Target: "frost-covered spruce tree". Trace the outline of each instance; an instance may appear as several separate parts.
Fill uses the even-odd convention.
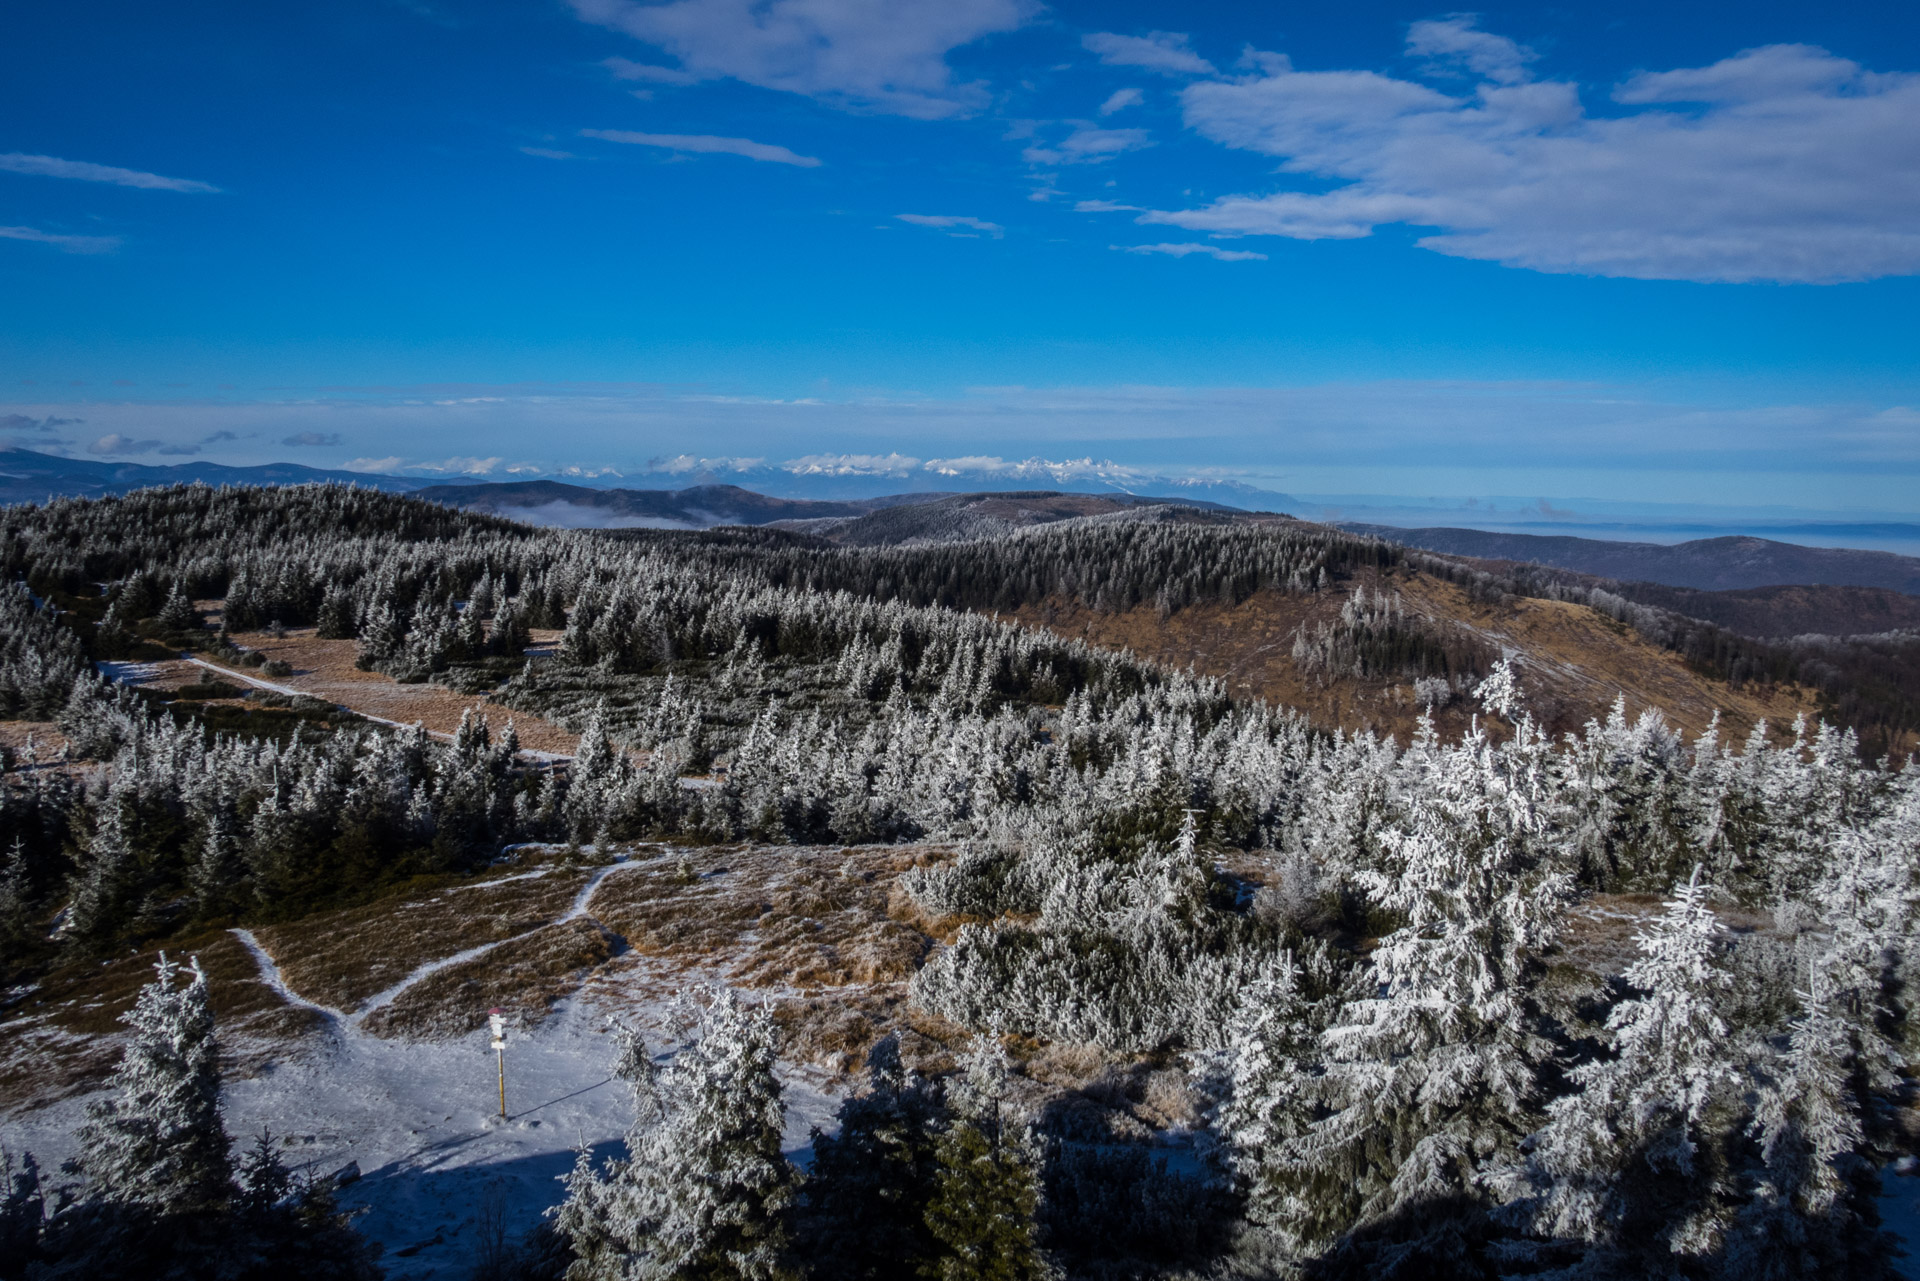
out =
[[[1706,902],[1708,891],[1698,868],[1638,941],[1641,953],[1623,977],[1638,994],[1615,1005],[1605,1024],[1613,1055],[1572,1069],[1573,1092],[1554,1101],[1517,1181],[1506,1185],[1514,1199],[1502,1217],[1549,1242],[1584,1246],[1595,1274],[1628,1276],[1669,1273],[1679,1257],[1704,1257],[1720,1247],[1726,1207],[1725,1142],[1739,1076],[1730,1060],[1729,1029],[1716,1011],[1716,996],[1729,982],[1718,962],[1724,928]]]
[[[953,1116],[938,1144],[934,1195],[924,1218],[939,1247],[936,1258],[922,1267],[922,1275],[941,1281],[1031,1281],[1049,1276],[1051,1269],[1039,1246],[1036,1224],[1040,1200],[1039,1157],[1029,1132],[1014,1128],[1005,1115],[1006,1061],[997,1040],[982,1036],[968,1054],[963,1077],[948,1091]]]
[[[867,1088],[842,1103],[836,1134],[813,1133],[814,1158],[804,1190],[807,1213],[808,1260],[814,1271],[823,1275],[886,1281],[936,1257],[938,1247],[925,1218],[934,1193],[942,1107],[930,1084],[901,1065],[897,1037],[890,1033],[869,1051]]]
[[[1288,1149],[1304,1137],[1314,1116],[1313,1080],[1318,1048],[1312,1008],[1301,990],[1301,973],[1290,952],[1244,994],[1225,1060],[1229,1091],[1215,1118],[1215,1127],[1225,1141],[1228,1164],[1245,1197],[1247,1221],[1293,1253],[1310,1244],[1298,1236],[1297,1226],[1311,1221],[1311,1208],[1302,1202],[1300,1186],[1288,1166]]]
[[[62,932],[88,945],[107,943],[132,920],[139,896],[139,866],[117,797],[111,797],[101,808],[97,827],[71,881],[71,895]]]
[[[1750,1130],[1759,1144],[1760,1168],[1751,1173],[1745,1199],[1732,1223],[1716,1269],[1725,1277],[1768,1281],[1817,1276],[1869,1277],[1885,1273],[1887,1239],[1864,1223],[1856,1207],[1867,1202],[1872,1170],[1859,1152],[1864,1139],[1854,1091],[1854,1039],[1847,1020],[1835,1016],[1824,994],[1803,994],[1803,1008],[1790,1033],[1786,1050],[1765,1064]],[[1816,973],[1815,988],[1827,986]]]
[[[1553,865],[1545,840],[1547,747],[1529,718],[1517,713],[1510,676],[1504,665],[1488,680],[1488,706],[1517,722],[1513,742],[1496,746],[1478,726],[1457,748],[1430,747],[1398,780],[1397,815],[1379,832],[1380,864],[1355,875],[1378,908],[1404,923],[1381,939],[1370,956],[1360,997],[1348,1001],[1320,1037],[1324,1069],[1314,1086],[1327,1115],[1288,1144],[1281,1161],[1306,1212],[1288,1227],[1302,1243],[1321,1248],[1355,1228],[1392,1219],[1434,1239],[1401,1247],[1435,1260],[1458,1248],[1457,1226],[1447,1214],[1420,1208],[1475,1200],[1482,1172],[1505,1164],[1538,1119],[1539,1068],[1551,1050],[1533,1002],[1540,952],[1554,939],[1568,878]]]
[[[0,871],[0,956],[26,947],[34,938],[33,920],[34,900],[27,851],[23,840],[17,835],[5,856],[4,871]]]
[[[227,1136],[220,1119],[218,1053],[205,975],[195,958],[186,968],[170,962],[162,953],[154,982],[143,988],[132,1010],[124,1018],[132,1033],[112,1082],[115,1096],[89,1106],[89,1121],[79,1130],[79,1152],[71,1168],[87,1177],[89,1197],[169,1214],[216,1207],[233,1195]],[[175,979],[190,975],[185,985],[175,986]]]
[[[748,1008],[724,989],[700,1000],[687,996],[681,1010],[694,1023],[694,1039],[656,1079],[637,1037],[623,1037],[619,1071],[635,1092],[636,1120],[627,1137],[628,1156],[596,1172],[584,1151],[568,1180],[568,1195],[555,1220],[575,1254],[568,1281],[736,1281],[773,1281],[789,1277],[787,1217],[797,1179],[781,1152],[783,1105],[774,1067],[774,1030],[767,1006]]]

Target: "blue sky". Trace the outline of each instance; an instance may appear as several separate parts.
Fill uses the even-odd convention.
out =
[[[432,467],[500,477],[610,468],[630,476],[686,458],[932,475],[1033,457],[1232,477],[1280,490],[1457,495],[1491,493],[1920,512],[1920,18],[1912,6],[1628,3],[1451,10],[1404,4],[1052,4],[1020,0],[340,1],[326,6],[100,4],[11,10],[0,74],[0,441],[96,457]]]

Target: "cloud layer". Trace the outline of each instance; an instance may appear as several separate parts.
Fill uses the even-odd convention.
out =
[[[1185,124],[1216,143],[1279,158],[1281,171],[1301,176],[1300,189],[1223,198],[1203,208],[1149,212],[1139,220],[1226,235],[1273,235],[1299,239],[1358,238],[1387,223],[1439,229],[1418,243],[1440,253],[1550,272],[1714,282],[1838,282],[1920,271],[1920,74],[1876,73],[1810,45],[1780,45],[1750,50],[1705,67],[1636,75],[1614,88],[1615,114],[1589,114],[1573,83],[1533,79],[1531,50],[1457,18],[1413,24],[1407,46],[1432,79],[1468,75],[1479,82],[1465,95],[1367,70],[1298,71],[1280,54],[1254,55],[1258,74],[1192,83],[1181,92]]]
[[[926,119],[973,115],[990,101],[985,83],[956,81],[946,59],[950,52],[986,36],[1019,28],[1041,12],[1037,0],[735,0],[672,0],[668,3],[638,3],[633,0],[571,0],[582,19],[623,32],[660,49],[681,62],[679,68],[627,63],[621,75],[669,84],[728,78],[765,88],[799,93],[848,107]]]

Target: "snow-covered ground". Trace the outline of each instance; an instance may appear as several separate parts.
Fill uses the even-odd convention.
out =
[[[630,1096],[608,1073],[614,1051],[604,1009],[588,995],[564,999],[531,1036],[510,1035],[506,1054],[508,1118],[500,1120],[495,1056],[483,1031],[452,1042],[381,1040],[330,1010],[328,1030],[311,1040],[304,1052],[276,1061],[256,1077],[228,1080],[224,1100],[228,1131],[242,1143],[265,1126],[293,1142],[283,1150],[290,1166],[324,1176],[356,1162],[363,1177],[341,1190],[342,1206],[365,1208],[356,1226],[385,1247],[383,1262],[393,1278],[462,1277],[474,1256],[479,1212],[490,1197],[500,1198],[511,1238],[522,1234],[563,1195],[561,1180],[582,1144],[602,1156],[615,1152],[631,1118]],[[11,1151],[30,1150],[49,1170],[73,1152],[72,1133],[83,1118],[86,1096],[10,1119],[6,1142]],[[825,1074],[803,1068],[787,1070],[787,1149],[804,1161],[813,1125],[829,1127],[839,1101],[825,1092]],[[650,1046],[670,1052],[665,1004],[621,1002],[621,1012],[645,1032]],[[262,974],[278,978],[267,961]]]

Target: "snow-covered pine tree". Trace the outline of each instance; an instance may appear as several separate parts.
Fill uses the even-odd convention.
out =
[[[239,844],[224,816],[216,814],[210,819],[197,857],[187,870],[187,886],[194,899],[197,914],[203,918],[216,917],[243,907],[249,897],[245,888],[247,865],[241,854]]]
[[[1315,1082],[1316,1101],[1329,1112],[1289,1144],[1276,1170],[1300,1185],[1299,1204],[1308,1209],[1287,1230],[1311,1248],[1324,1248],[1358,1226],[1396,1223],[1400,1249],[1438,1268],[1460,1247],[1463,1226],[1440,1206],[1464,1207],[1478,1198],[1481,1173],[1505,1164],[1537,1121],[1538,1069],[1552,1049],[1532,1001],[1541,952],[1555,936],[1568,878],[1554,866],[1547,840],[1547,746],[1528,716],[1520,712],[1505,666],[1489,678],[1488,708],[1515,721],[1513,741],[1496,746],[1478,726],[1459,746],[1416,753],[1396,778],[1396,813],[1377,833],[1381,862],[1354,875],[1379,909],[1402,922],[1371,951],[1358,998],[1348,1001],[1321,1036],[1324,1072]]]
[[[33,917],[34,899],[27,850],[23,839],[17,835],[5,857],[4,871],[0,871],[0,955],[11,953],[28,945],[33,939]]]
[[[160,954],[155,981],[143,988],[132,1010],[123,1019],[132,1032],[112,1083],[115,1096],[90,1105],[72,1169],[88,1178],[88,1196],[107,1202],[138,1206],[166,1214],[212,1208],[224,1204],[233,1194],[227,1137],[220,1118],[218,1053],[205,975],[195,958],[184,968]],[[174,985],[179,976],[190,976],[182,986]]]
[[[730,991],[720,990],[701,1000],[686,996],[681,1010],[694,1023],[694,1039],[657,1078],[657,1109],[646,1104],[654,1085],[637,1039],[622,1039],[620,1067],[636,1094],[636,1120],[627,1137],[628,1157],[595,1172],[584,1151],[568,1181],[568,1195],[555,1220],[576,1254],[567,1281],[779,1281],[789,1277],[787,1216],[797,1178],[781,1152],[783,1105],[774,1067],[774,1031],[768,1007],[747,1008]]]
[[[1305,1135],[1314,1117],[1313,1077],[1318,1046],[1311,1008],[1301,990],[1301,974],[1290,952],[1244,994],[1231,1041],[1224,1055],[1229,1091],[1213,1122],[1225,1142],[1229,1168],[1245,1196],[1247,1221],[1290,1252],[1303,1252],[1312,1244],[1297,1232],[1312,1217],[1286,1167],[1287,1149]]]
[[[888,1034],[869,1051],[867,1089],[849,1096],[839,1110],[837,1134],[813,1133],[814,1158],[805,1187],[809,1262],[818,1270],[839,1277],[888,1281],[935,1257],[939,1246],[927,1225],[926,1212],[934,1194],[941,1107],[928,1083],[902,1066],[896,1034]]]
[[[921,1273],[937,1281],[1036,1281],[1052,1272],[1039,1246],[1036,1222],[1040,1197],[1038,1154],[1029,1132],[1013,1128],[1005,1114],[1006,1060],[996,1039],[981,1036],[966,1057],[964,1075],[949,1089],[952,1116],[935,1152],[938,1165],[933,1198],[925,1213],[926,1224],[939,1245],[938,1255]]]
[[[1715,997],[1729,982],[1718,962],[1724,928],[1707,904],[1708,889],[1697,867],[1657,920],[1637,937],[1641,953],[1623,977],[1638,994],[1615,1005],[1605,1025],[1614,1056],[1585,1063],[1569,1073],[1576,1091],[1554,1101],[1518,1178],[1504,1184],[1513,1200],[1501,1217],[1552,1244],[1582,1248],[1597,1275],[1654,1275],[1673,1271],[1677,1256],[1703,1258],[1720,1246],[1726,1210],[1725,1146],[1739,1076],[1729,1059],[1728,1028],[1715,1010]]]
[[[113,796],[101,807],[97,827],[73,877],[63,933],[90,946],[110,941],[132,918],[139,898],[139,865],[126,826],[123,806]]]
[[[1829,984],[1815,972],[1816,994],[1802,994],[1803,1008],[1790,1033],[1786,1049],[1764,1065],[1750,1130],[1760,1145],[1760,1169],[1751,1172],[1747,1198],[1734,1219],[1716,1269],[1729,1280],[1778,1281],[1817,1276],[1870,1277],[1884,1273],[1888,1240],[1862,1222],[1855,1205],[1866,1200],[1862,1183],[1871,1178],[1870,1168],[1860,1153],[1863,1137],[1854,1089],[1854,1039],[1848,1021],[1832,1013],[1823,989]]]

